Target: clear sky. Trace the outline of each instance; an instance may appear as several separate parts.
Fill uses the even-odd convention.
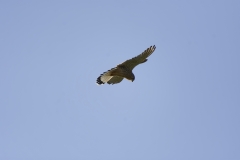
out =
[[[0,160],[65,160],[161,160],[240,160],[240,0],[161,0],[84,1],[14,1],[1,0],[0,5],[0,144]],[[153,44],[158,47],[145,64],[137,66],[133,71],[136,77],[134,83],[124,79],[120,84],[99,86],[95,83],[98,76],[116,65],[141,53]]]

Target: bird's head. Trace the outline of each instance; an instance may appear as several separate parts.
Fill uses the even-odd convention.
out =
[[[132,83],[135,79],[134,73],[132,77],[131,78]]]
[[[132,83],[135,79],[135,77],[133,73],[131,73],[127,72],[129,73],[124,75],[126,79],[132,81]]]

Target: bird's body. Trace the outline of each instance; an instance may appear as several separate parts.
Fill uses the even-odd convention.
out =
[[[97,84],[100,85],[105,84],[103,83],[114,84],[119,83],[125,78],[129,80],[134,81],[135,79],[135,77],[132,71],[134,68],[135,67],[139,64],[146,62],[147,60],[146,58],[152,54],[155,50],[156,49],[155,45],[154,45],[145,50],[144,52],[137,56],[118,65],[116,67],[109,70],[100,75],[97,79]]]

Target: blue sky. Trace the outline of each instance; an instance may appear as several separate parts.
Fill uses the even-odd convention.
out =
[[[125,160],[157,160],[161,159],[172,160],[213,160],[240,160],[240,71],[240,9],[240,1],[234,0],[210,0],[192,1],[188,0],[140,1],[133,1],[0,1],[0,76],[0,130],[0,159],[13,160],[42,159]],[[95,83],[97,77],[102,73],[124,61],[138,55],[151,45],[156,45],[157,49],[149,58],[147,62],[134,68],[135,82],[124,80],[119,84],[98,86]]]

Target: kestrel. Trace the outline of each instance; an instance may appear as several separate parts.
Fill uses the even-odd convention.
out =
[[[153,46],[151,46],[144,51],[144,52],[137,56],[124,62],[109,70],[100,75],[97,79],[96,83],[99,85],[101,85],[105,83],[112,84],[120,83],[123,79],[124,78],[125,78],[133,82],[135,79],[135,77],[132,71],[136,66],[142,63],[144,63],[148,60],[146,58],[150,56],[155,50],[156,49],[155,45]]]

